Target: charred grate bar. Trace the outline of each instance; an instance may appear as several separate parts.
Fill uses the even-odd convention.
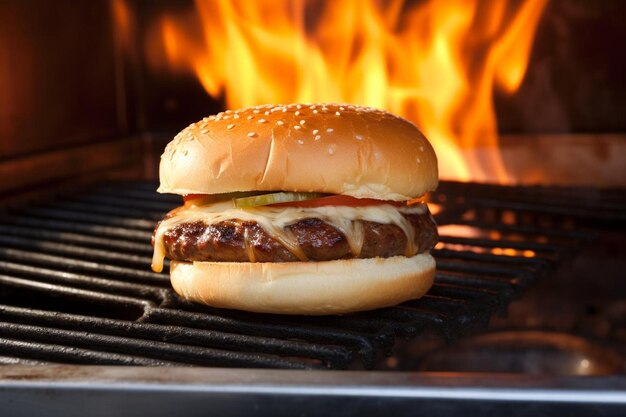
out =
[[[510,301],[520,296],[524,289],[568,256],[590,235],[573,226],[595,218],[601,208],[603,215],[621,221],[622,212],[616,209],[624,201],[613,201],[599,208],[576,202],[575,193],[540,189],[518,189],[473,184],[443,183],[432,199],[442,238],[434,252],[439,267],[434,287],[424,298],[381,310],[341,316],[314,317],[262,315],[195,305],[177,297],[170,288],[168,275],[150,272],[151,230],[166,211],[178,205],[180,198],[155,194],[155,182],[106,183],[95,190],[27,207],[8,208],[0,220],[0,363],[63,363],[168,366],[172,365],[289,368],[370,368],[385,355],[390,354],[397,336],[408,338],[429,331],[449,340],[487,324],[493,314],[504,313]]]

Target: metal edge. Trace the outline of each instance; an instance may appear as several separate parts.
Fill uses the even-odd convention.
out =
[[[126,389],[135,390],[244,393],[272,393],[290,395],[367,396],[394,397],[516,400],[581,402],[594,402],[626,404],[626,376],[552,376],[508,374],[475,374],[354,371],[328,371],[324,372],[288,370],[239,369],[217,368],[85,366],[67,365],[35,366],[25,365],[7,365],[0,368],[0,387],[35,387],[39,386],[90,389],[116,388],[122,386]]]
[[[436,373],[344,371],[298,371],[208,368],[184,368],[112,367],[63,365],[42,366],[8,365],[0,368],[0,408],[2,415],[101,416],[221,415],[248,416],[305,415],[416,415],[417,411],[430,417],[446,416],[462,412],[474,416],[509,415],[507,416],[540,415],[609,416],[626,415],[626,376],[578,377],[558,377],[515,375]]]

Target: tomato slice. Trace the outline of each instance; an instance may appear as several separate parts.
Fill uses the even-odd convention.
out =
[[[183,200],[184,202],[188,202],[196,199],[205,197],[208,195],[202,194],[190,194],[188,195],[183,195]]]
[[[361,199],[342,195],[331,195],[333,196],[328,196],[310,200],[281,203],[270,205],[270,207],[296,207],[309,208],[327,206],[343,206],[358,207],[379,205],[388,204],[396,206],[404,206],[404,202],[385,200],[381,200],[365,198]]]
[[[406,205],[410,206],[420,204],[425,204],[426,202],[426,200],[424,196],[420,197],[419,197],[411,199],[406,202]]]

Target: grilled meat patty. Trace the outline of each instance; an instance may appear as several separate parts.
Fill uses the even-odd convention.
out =
[[[261,262],[292,262],[301,260],[255,222],[234,219],[208,225],[201,221],[178,224],[165,232],[163,238],[167,257],[173,260],[182,261]],[[343,233],[333,226],[317,218],[306,218],[286,227],[287,232],[292,234],[305,256],[311,261],[323,261],[352,258],[354,257],[347,240]],[[388,257],[406,254],[407,237],[397,225],[362,221],[363,235],[363,243],[359,258]],[[438,237],[436,225],[430,213],[405,215],[415,230],[415,245],[419,254],[431,250],[437,242]]]

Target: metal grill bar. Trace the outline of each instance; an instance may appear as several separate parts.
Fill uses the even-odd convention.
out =
[[[270,354],[279,353],[284,356],[305,354],[309,358],[322,360],[335,358],[337,354],[337,349],[311,345],[301,342],[284,340],[266,337],[261,338],[252,336],[238,335],[210,330],[195,331],[188,328],[127,321],[123,320],[101,319],[88,316],[60,313],[51,318],[47,311],[30,309],[0,305],[0,317],[7,322],[41,326],[53,329],[61,325],[63,329],[72,330],[86,330],[103,335],[123,336],[129,338],[163,341],[174,341],[188,345],[203,347],[213,347],[235,351]],[[350,350],[344,349],[344,361],[348,362],[351,358]]]
[[[131,228],[139,230],[145,230],[151,232],[155,226],[153,221],[140,218],[132,218],[109,215],[104,215],[89,213],[66,209],[41,208],[25,210],[23,214],[31,217],[49,219],[56,219],[64,221],[73,221],[90,224],[127,228]]]
[[[74,233],[46,230],[16,226],[0,225],[0,236],[14,236],[39,240],[40,239],[50,241],[70,244],[77,248],[83,247],[90,248],[95,248],[120,251],[127,254],[141,254],[147,256],[151,255],[152,249],[149,243],[139,243],[124,241],[119,241]]]
[[[151,257],[118,252],[118,253],[110,251],[104,252],[100,249],[94,249],[56,242],[47,241],[35,238],[27,239],[18,237],[0,236],[0,244],[26,250],[33,249],[54,254],[63,256],[84,258],[96,261],[141,267],[151,263]]]
[[[232,351],[224,351],[205,347],[144,340],[133,337],[105,336],[89,331],[71,331],[45,327],[8,323],[0,323],[0,336],[13,340],[27,340],[41,343],[92,349],[99,351],[128,354],[162,360],[208,366],[250,366],[280,368],[313,368],[317,366],[301,361],[291,361],[273,356],[264,357],[258,354],[245,354]]]
[[[0,353],[6,353],[19,355],[19,364],[28,364],[32,363],[32,359],[48,362],[79,364],[116,365],[141,366],[185,366],[185,364],[162,360],[153,359],[85,349],[64,345],[58,345],[39,342],[30,342],[10,339],[3,337],[0,340]]]
[[[262,337],[274,337],[285,340],[302,340],[316,345],[321,344],[325,346],[335,346],[348,349],[360,357],[364,364],[372,366],[376,353],[376,346],[385,346],[384,339],[389,337],[381,331],[379,334],[371,335],[348,330],[321,327],[306,323],[295,325],[286,324],[278,320],[273,320],[269,317],[261,320],[251,317],[247,320],[233,318],[229,316],[228,312],[220,312],[216,314],[204,313],[197,313],[179,310],[156,308],[147,310],[145,318],[146,322],[179,326],[183,323],[188,327],[198,329],[214,329],[222,331]],[[326,364],[331,367],[339,367],[334,361]]]
[[[460,203],[488,209],[509,210],[520,213],[526,212],[543,215],[562,216],[597,222],[626,222],[626,213],[623,209],[626,205],[626,197],[622,190],[606,190],[586,188],[546,187],[519,187],[450,182],[443,182],[437,191],[435,199],[440,200],[437,196],[463,196]]]
[[[579,212],[589,207],[578,204],[572,211],[561,210],[574,194],[553,195],[543,189],[526,192],[535,200],[518,202],[510,190],[476,185],[444,183],[433,197],[444,209],[437,217],[442,226],[441,241],[434,253],[439,266],[435,284],[426,297],[391,308],[342,316],[316,317],[275,316],[223,310],[193,304],[177,297],[169,287],[169,276],[149,271],[151,231],[158,219],[179,203],[178,197],[155,194],[155,182],[108,183],[89,193],[8,212],[0,220],[0,363],[48,362],[169,366],[179,364],[255,367],[300,368],[372,366],[381,355],[390,352],[397,336],[410,337],[428,330],[449,339],[487,324],[493,313],[502,313],[511,300],[521,295],[523,289],[546,273],[590,235],[560,225],[564,214],[575,220],[588,218]],[[527,214],[548,216],[551,226],[533,225],[531,219],[515,222]],[[558,205],[541,210],[541,197]],[[498,206],[492,192],[503,193],[503,204]],[[603,208],[612,213],[613,204]],[[559,221],[549,218],[557,214]]]
[[[114,265],[72,258],[68,256],[62,257],[41,253],[8,248],[0,248],[0,259],[10,260],[28,264],[36,264],[45,267],[58,268],[61,270],[69,270],[85,272],[91,272],[124,280],[156,283],[167,282],[168,277],[164,275],[155,273],[145,268],[139,269],[135,269],[120,267]]]
[[[145,243],[150,241],[152,232],[131,230],[120,227],[113,227],[75,223],[67,221],[60,221],[56,220],[42,219],[21,216],[19,217],[8,217],[3,220],[12,225],[26,226],[41,229],[84,234],[92,236],[103,237],[107,237],[115,239],[123,239],[127,241]]]

